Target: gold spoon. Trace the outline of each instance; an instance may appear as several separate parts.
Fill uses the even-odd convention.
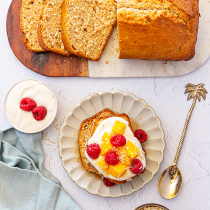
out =
[[[195,105],[197,99],[198,99],[200,103],[201,97],[201,95],[205,101],[206,98],[207,90],[202,86],[206,85],[201,83],[202,84],[194,85],[190,83],[186,85],[186,90],[184,94],[189,93],[187,101],[188,99],[189,101],[192,97],[194,100],[189,112],[188,113],[184,128],[182,134],[181,138],[173,164],[164,170],[162,174],[161,174],[158,182],[158,186],[159,192],[162,197],[166,199],[170,199],[175,197],[179,192],[181,190],[182,184],[182,178],[181,173],[177,166],[178,159],[181,151],[189,121],[191,115]]]

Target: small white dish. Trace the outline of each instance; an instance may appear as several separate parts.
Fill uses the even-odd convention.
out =
[[[54,120],[56,116],[57,112],[57,101],[56,96],[53,90],[45,83],[41,81],[33,79],[26,79],[19,82],[12,86],[6,95],[4,102],[4,109],[5,115],[10,124],[16,129],[22,132],[27,133],[36,133],[41,131],[47,128]],[[37,106],[45,106],[47,109],[47,114],[45,118],[41,121],[36,121],[33,117],[32,112],[28,112],[21,110],[19,106],[21,99],[26,97],[32,98],[37,104]]]
[[[105,92],[95,93],[81,100],[71,111],[66,117],[60,131],[59,145],[60,149],[60,156],[64,168],[67,172],[70,178],[80,187],[87,190],[89,193],[98,195],[104,197],[119,197],[124,195],[128,195],[144,187],[144,185],[151,181],[154,175],[159,169],[160,163],[162,162],[164,154],[163,153],[165,148],[164,133],[159,119],[155,114],[152,108],[147,106],[145,102],[141,99],[139,99],[132,94],[121,92],[123,91],[103,91]],[[93,173],[86,171],[81,161],[80,157],[78,141],[78,134],[82,121],[92,116],[105,108],[108,108],[117,113],[125,113],[130,117],[133,129],[135,130],[141,128],[145,130],[148,135],[148,140],[144,143],[142,145],[146,152],[146,159],[147,163],[145,171],[140,177],[136,177],[122,185],[116,185],[110,188],[105,186],[100,178]]]

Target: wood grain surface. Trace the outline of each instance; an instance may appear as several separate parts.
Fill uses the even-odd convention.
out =
[[[20,27],[20,11],[22,0],[13,0],[8,11],[6,23],[8,39],[11,48],[16,57],[18,58],[21,63],[30,69],[35,72],[46,76],[57,77],[88,77],[88,60],[74,56],[65,56],[57,54],[50,52],[40,53],[36,53],[32,52],[28,49],[23,41],[24,35]]]

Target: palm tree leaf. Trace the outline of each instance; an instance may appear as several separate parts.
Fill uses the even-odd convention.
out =
[[[202,87],[206,84],[201,83],[197,86],[200,87]]]
[[[204,92],[201,92],[201,95],[205,101],[206,97],[206,96]]]
[[[185,93],[186,93],[196,90],[194,88],[190,87],[191,88],[187,88],[185,91]]]
[[[195,86],[186,86],[187,89],[195,89],[197,87]]]
[[[197,87],[193,85],[193,87],[191,84],[190,86],[186,86],[186,89],[195,90],[196,88]]]
[[[207,90],[204,88],[203,87],[202,91],[207,94],[208,94]]]
[[[192,97],[193,92],[191,92],[188,96],[188,100],[187,98],[188,102]]]
[[[196,94],[197,99],[198,97],[199,103],[201,100],[200,95],[198,94]]]
[[[186,88],[191,87],[189,86],[195,87],[195,85],[191,83],[188,83],[186,86]]]
[[[184,93],[185,94],[190,92],[190,90],[186,89]]]

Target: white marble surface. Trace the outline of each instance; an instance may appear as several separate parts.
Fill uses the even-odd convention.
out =
[[[4,129],[9,125],[4,114],[3,105],[4,97],[11,86],[18,81],[29,78],[39,79],[50,85],[55,92],[58,100],[58,107],[57,122],[53,124],[44,132],[44,136],[42,142],[45,154],[45,165],[61,182],[63,186],[79,205],[82,209],[89,210],[127,210],[133,209],[143,204],[151,202],[162,204],[172,210],[184,209],[185,210],[210,209],[210,203],[209,199],[210,191],[210,163],[209,159],[210,147],[210,143],[209,139],[210,133],[209,129],[210,121],[210,95],[208,94],[206,100],[196,104],[189,126],[178,165],[183,175],[183,186],[179,195],[172,200],[165,200],[158,194],[157,184],[159,176],[163,170],[173,162],[178,144],[182,131],[187,113],[193,101],[187,102],[187,96],[184,95],[185,85],[190,82],[195,84],[202,83],[206,84],[206,89],[210,92],[210,59],[192,73],[183,76],[168,78],[122,78],[112,79],[76,78],[50,78],[39,75],[29,70],[20,63],[13,54],[8,44],[6,32],[6,14],[11,0],[5,1],[0,1],[0,26],[1,30],[0,37],[0,61],[1,65],[0,70],[0,129]],[[128,196],[117,198],[104,198],[90,194],[84,190],[79,188],[76,184],[69,179],[67,174],[63,168],[59,156],[57,144],[59,136],[59,128],[64,118],[74,105],[78,103],[80,99],[94,92],[102,91],[105,90],[119,90],[132,93],[145,100],[147,104],[153,108],[160,119],[165,132],[165,139],[166,143],[165,156],[158,172],[150,183],[146,185],[143,189]]]

